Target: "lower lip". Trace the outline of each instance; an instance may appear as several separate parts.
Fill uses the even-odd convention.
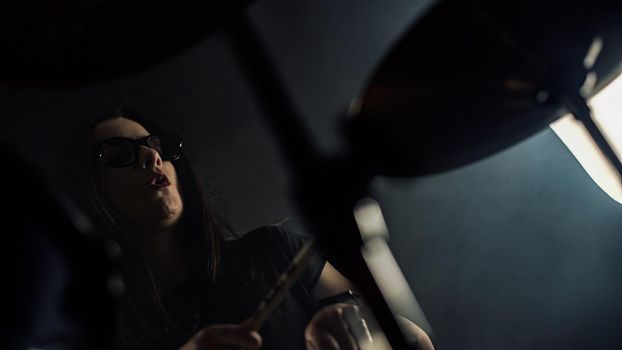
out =
[[[168,183],[164,183],[166,184],[162,184],[152,185],[151,187],[156,189],[169,187],[172,184]]]

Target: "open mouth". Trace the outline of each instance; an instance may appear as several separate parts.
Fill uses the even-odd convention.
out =
[[[167,187],[171,185],[171,184],[166,175],[162,174],[158,174],[152,178],[149,184],[150,187],[158,188]]]

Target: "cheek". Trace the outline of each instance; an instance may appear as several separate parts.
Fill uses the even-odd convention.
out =
[[[133,186],[128,179],[127,174],[115,172],[107,172],[102,174],[101,183],[101,188],[104,196],[115,211],[124,212],[125,207],[132,204],[136,197],[134,193],[136,186]]]
[[[180,183],[179,179],[175,170],[171,165],[172,170],[166,173],[171,175],[169,177],[173,179],[172,183],[174,184],[175,192],[179,199],[180,205],[183,203],[183,192]]]

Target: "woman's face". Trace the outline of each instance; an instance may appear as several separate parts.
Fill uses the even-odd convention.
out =
[[[176,171],[171,161],[163,161],[156,150],[143,146],[139,146],[138,158],[134,164],[123,168],[114,168],[98,164],[102,167],[100,187],[101,194],[119,216],[122,221],[146,230],[168,228],[173,227],[178,221],[182,214],[183,204],[180,194]],[[104,121],[96,126],[92,141],[93,143],[115,137],[123,137],[133,139],[140,139],[150,134],[143,126],[132,120],[120,117]]]

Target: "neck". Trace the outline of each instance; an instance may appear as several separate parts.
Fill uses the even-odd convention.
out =
[[[147,228],[142,230],[136,242],[145,258],[147,263],[153,274],[162,294],[174,287],[184,278],[187,272],[187,258],[183,244],[176,236],[174,226],[166,227],[156,227]]]

